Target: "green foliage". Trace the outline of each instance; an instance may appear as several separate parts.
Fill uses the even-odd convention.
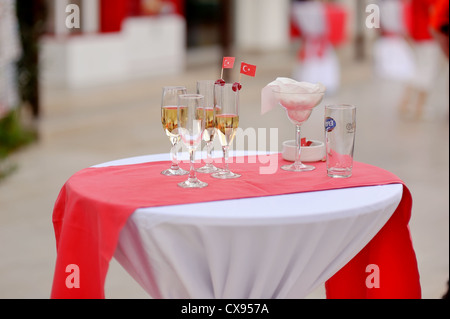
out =
[[[0,119],[0,182],[8,175],[17,169],[17,165],[8,161],[7,156],[14,151],[32,142],[37,138],[37,134],[33,130],[24,128],[23,124],[21,123],[19,110],[9,112],[5,117]]]
[[[19,110],[14,110],[7,114],[4,118],[0,119],[0,161],[8,156],[7,155],[23,146],[24,146],[32,142],[37,138],[36,134],[33,130],[25,128],[24,127],[20,120],[20,115]]]

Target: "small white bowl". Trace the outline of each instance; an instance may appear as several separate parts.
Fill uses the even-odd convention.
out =
[[[300,162],[313,162],[322,161],[325,156],[325,146],[323,142],[315,140],[311,140],[312,144],[309,146],[301,146]],[[297,150],[295,140],[288,140],[283,142],[282,147],[282,156],[284,160],[291,161],[295,161],[295,158]]]

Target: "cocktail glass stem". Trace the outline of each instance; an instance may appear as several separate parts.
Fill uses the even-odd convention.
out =
[[[301,125],[296,125],[296,145],[297,151],[295,155],[295,160],[294,164],[296,169],[300,169],[302,165],[301,160],[300,162],[301,148]]]
[[[296,140],[295,138],[296,143],[297,151],[295,155],[295,160],[293,164],[282,165],[284,166],[280,167],[284,170],[298,172],[306,171],[310,171],[315,169],[315,167],[311,165],[306,165],[302,163],[300,159],[301,157],[301,126],[297,124],[296,127]]]

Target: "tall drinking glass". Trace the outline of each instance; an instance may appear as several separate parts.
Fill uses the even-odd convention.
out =
[[[178,184],[180,187],[187,188],[202,188],[208,185],[208,184],[197,179],[194,164],[195,166],[195,151],[201,143],[203,134],[205,129],[205,119],[204,96],[197,94],[183,94],[178,96],[178,129],[182,143],[188,148],[190,157],[190,169],[189,176],[187,180]]]
[[[234,87],[232,83],[227,83],[223,84],[216,84],[215,87],[216,111],[215,122],[216,131],[223,149],[224,164],[224,168],[210,175],[215,178],[224,179],[237,178],[241,176],[241,175],[230,171],[228,167],[228,159],[229,147],[232,143],[239,125],[239,90]]]
[[[296,127],[296,145],[298,152],[297,151],[294,164],[284,165],[280,168],[284,170],[297,172],[314,170],[316,168],[311,165],[305,165],[300,161],[301,147],[301,125],[308,120],[314,108],[322,101],[325,91],[311,93],[285,92],[280,91],[274,88],[273,92],[279,103],[285,110],[289,119]]]
[[[338,104],[336,105],[327,105],[325,108],[325,129],[326,151],[327,175],[331,177],[345,178],[352,176],[353,159],[356,125],[356,108],[354,105]]]
[[[178,131],[177,106],[178,100],[178,95],[187,93],[187,89],[182,86],[167,86],[162,89],[161,117],[163,128],[172,145],[171,150],[171,154],[172,164],[170,168],[160,172],[164,175],[169,176],[176,176],[189,174],[189,172],[179,167],[177,156],[180,137]]]
[[[197,83],[197,94],[203,95],[205,99],[205,112],[206,116],[205,121],[205,131],[203,135],[203,139],[206,143],[206,154],[205,165],[197,169],[197,172],[204,173],[212,173],[218,171],[219,169],[213,165],[212,153],[213,147],[213,141],[216,134],[215,123],[215,106],[214,91],[215,81],[211,80],[198,80]]]

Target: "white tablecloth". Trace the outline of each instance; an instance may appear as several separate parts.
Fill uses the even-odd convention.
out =
[[[358,253],[382,227],[394,212],[402,197],[402,184],[364,187],[264,197],[210,202],[195,204],[145,208],[138,209],[134,212],[121,232],[119,241],[114,257],[153,298],[303,298],[328,279]],[[121,160],[100,165],[101,166],[130,164],[157,160],[168,159],[167,153]]]

